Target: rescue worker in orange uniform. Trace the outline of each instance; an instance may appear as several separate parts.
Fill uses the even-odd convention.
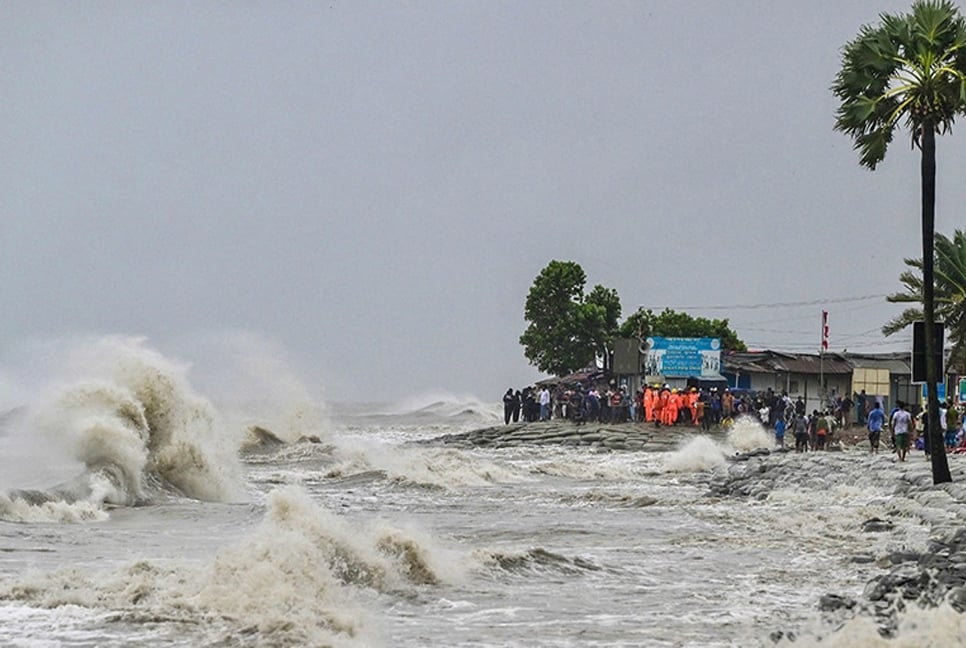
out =
[[[680,397],[679,397],[676,389],[672,389],[669,394],[663,412],[664,418],[662,422],[666,425],[671,426],[677,422],[678,413],[680,405]]]
[[[660,390],[658,397],[655,402],[655,423],[659,426],[665,422],[665,409],[669,407],[668,402],[670,394],[670,389],[665,386],[665,387]]]
[[[645,415],[644,422],[652,422],[654,419],[654,402],[655,396],[654,392],[649,385],[645,387],[643,397],[643,406]]]

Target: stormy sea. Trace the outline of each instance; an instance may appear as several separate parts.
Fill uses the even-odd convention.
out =
[[[872,457],[860,442],[831,452],[776,452],[773,438],[752,421],[740,421],[727,433],[621,425],[626,441],[607,443],[618,431],[530,426],[502,436],[501,388],[491,400],[434,393],[395,403],[337,404],[315,401],[297,381],[263,365],[259,390],[220,385],[203,368],[166,356],[139,340],[107,339],[72,349],[62,363],[47,362],[0,420],[0,646],[386,646],[954,646],[966,644],[966,456],[950,455],[955,483],[934,488],[921,452],[900,465],[888,451]],[[257,376],[258,368],[233,374]]]

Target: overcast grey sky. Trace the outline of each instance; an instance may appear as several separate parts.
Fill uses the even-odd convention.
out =
[[[526,363],[519,345],[525,296],[536,274],[552,259],[577,261],[594,283],[618,289],[626,316],[638,307],[691,306],[691,314],[727,318],[750,346],[817,351],[821,309],[830,310],[833,349],[877,351],[908,348],[908,337],[882,338],[877,329],[900,308],[866,296],[896,291],[903,256],[920,256],[918,156],[903,133],[877,172],[861,169],[848,137],[832,131],[836,102],[830,91],[844,43],[882,11],[907,11],[912,2],[891,0],[559,2],[5,2],[0,5],[0,351],[6,358],[31,341],[78,335],[143,335],[160,351],[202,366],[207,342],[239,337],[264,341],[328,400],[392,399],[438,389],[490,399],[540,376]],[[966,133],[939,139],[938,231],[962,227],[966,190]],[[801,307],[714,308],[779,302],[817,302]]]

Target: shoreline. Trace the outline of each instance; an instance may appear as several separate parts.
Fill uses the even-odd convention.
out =
[[[575,423],[567,419],[553,419],[543,422],[520,422],[488,426],[458,433],[451,433],[420,442],[425,443],[459,444],[483,447],[514,447],[524,445],[556,445],[607,449],[616,451],[659,450],[676,447],[680,442],[701,436],[716,440],[726,438],[732,429],[717,425],[708,430],[689,425],[659,426],[649,422],[602,423],[594,422]],[[863,447],[868,451],[868,438],[863,428],[856,424],[847,428],[832,430],[827,451],[840,451],[846,448]],[[762,448],[774,452],[784,452],[794,448],[794,438],[786,432],[784,448],[772,443]],[[757,420],[752,419],[773,442],[774,432],[760,425]],[[880,444],[880,455],[893,452],[886,442]]]
[[[464,432],[444,435],[423,441],[427,443],[458,444],[479,447],[514,447],[526,445],[554,445],[623,451],[657,451],[671,449],[689,437],[704,436],[715,438],[724,438],[728,432],[720,427],[707,431],[691,427],[665,426],[657,427],[652,424],[632,423],[605,424],[592,422],[577,424],[567,420],[552,420],[544,422],[520,422],[474,429]]]
[[[894,485],[888,497],[901,498],[911,503],[912,514],[929,530],[926,546],[896,549],[876,556],[859,545],[853,554],[842,558],[858,563],[871,563],[880,568],[865,580],[861,595],[827,592],[814,603],[830,634],[851,622],[872,621],[883,638],[895,637],[901,624],[919,608],[938,610],[944,606],[961,616],[966,614],[966,459],[949,461],[954,482],[933,486],[930,462],[918,451],[903,463],[897,463],[891,448],[885,444],[878,454],[870,454],[865,429],[856,425],[837,432],[833,450],[795,453],[793,448],[764,447],[727,456],[725,467],[707,471],[707,497],[764,500],[774,491],[797,486],[813,490],[820,481],[828,486],[853,478],[857,464],[871,475],[880,489]],[[497,425],[439,437],[420,442],[499,448],[533,445],[560,445],[600,451],[675,451],[690,439],[702,436],[717,441],[726,439],[730,431],[719,427],[708,432],[695,427],[656,427],[651,424],[629,423],[607,425],[553,420],[542,422]],[[862,534],[890,533],[902,512],[898,506],[882,519],[870,518],[861,525]],[[776,643],[793,642],[800,629],[776,627],[770,638]],[[774,436],[762,428],[772,441]]]
[[[960,616],[966,613],[966,459],[950,461],[954,482],[933,485],[930,462],[919,455],[903,463],[897,463],[888,451],[873,455],[855,446],[842,452],[803,454],[799,460],[796,453],[748,453],[745,461],[731,462],[726,470],[709,476],[709,496],[750,500],[766,500],[773,490],[801,486],[812,490],[820,480],[830,486],[855,475],[854,467],[857,462],[882,486],[892,480],[894,487],[890,497],[901,498],[912,504],[909,512],[897,507],[884,519],[872,518],[862,523],[861,532],[869,534],[888,533],[896,526],[894,521],[910,512],[928,529],[929,540],[924,547],[898,549],[879,555],[866,551],[860,544],[852,555],[842,558],[857,563],[873,563],[881,569],[866,581],[862,593],[856,597],[829,591],[816,602],[817,608],[831,633],[854,620],[869,619],[875,623],[881,637],[894,638],[902,622],[919,608],[935,610],[947,605]],[[771,638],[794,643],[796,631],[777,627]],[[808,460],[815,461],[810,468],[802,465]]]

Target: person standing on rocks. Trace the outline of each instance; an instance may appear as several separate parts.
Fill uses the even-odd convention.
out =
[[[518,389],[514,394],[512,414],[512,421],[515,423],[519,421],[523,399],[522,392]]]
[[[787,428],[790,429],[797,414],[795,407],[795,405],[787,395],[784,395],[784,408],[783,413]]]
[[[609,411],[609,422],[616,423],[622,423],[622,398],[623,392],[615,388],[613,388],[608,391]]]
[[[550,417],[550,403],[551,401],[549,389],[544,385],[539,392],[540,421],[548,421]]]
[[[582,385],[578,382],[571,397],[571,406],[573,413],[573,420],[576,425],[580,425],[584,423],[587,416],[585,396]]]
[[[776,445],[781,448],[785,448],[784,439],[786,426],[783,418],[780,417],[776,419],[774,426]]]
[[[665,402],[662,410],[663,416],[662,422],[667,426],[674,426],[677,422],[679,410],[679,398],[677,394],[677,389],[671,389],[667,399]]]
[[[564,395],[566,391],[566,387],[563,383],[559,383],[555,388],[552,395],[552,418],[559,419],[564,418],[563,411],[563,407]]]
[[[670,388],[666,385],[660,390],[654,405],[655,426],[660,427],[665,417],[664,409],[667,405],[668,399],[670,395]]]
[[[711,415],[710,419],[710,423],[716,425],[721,424],[721,399],[716,387],[711,389],[710,404],[710,411]]]
[[[916,418],[912,418],[911,431],[912,435],[915,439],[916,449],[922,449],[927,459],[930,457],[931,448],[929,434],[926,432],[930,429],[929,424],[929,414],[928,407],[921,412],[918,426]]]
[[[830,426],[825,412],[819,415],[816,421],[816,448],[819,450],[826,450],[830,434]]]
[[[818,410],[813,410],[813,414],[807,418],[807,425],[809,441],[809,449],[813,451],[817,450],[817,445],[818,441],[817,436],[818,414]]]
[[[600,396],[596,387],[592,385],[588,391],[584,401],[585,405],[584,409],[587,414],[586,418],[592,421],[601,421],[601,403]]]
[[[734,416],[735,406],[735,401],[734,396],[730,391],[730,389],[726,388],[722,397],[721,408],[723,418],[730,418]]]
[[[537,420],[539,413],[539,406],[534,395],[534,388],[529,386],[523,390],[523,417],[525,422],[533,422]]]
[[[512,417],[513,411],[514,396],[512,388],[509,388],[503,396],[504,416],[505,425],[509,424]]]
[[[803,414],[796,414],[792,426],[795,442],[795,448],[798,453],[806,452],[808,448],[809,437],[807,420]]]
[[[633,412],[634,412],[632,400],[627,390],[626,386],[622,386],[620,390],[620,412],[621,422],[629,422],[634,420]]]
[[[763,403],[761,407],[757,411],[757,415],[759,419],[763,426],[770,426],[770,422],[771,420],[770,415],[771,409],[768,405]]]
[[[945,420],[944,443],[948,451],[955,448],[957,442],[956,438],[959,427],[960,420],[959,412],[948,399],[946,405],[947,410]]]
[[[656,392],[648,384],[644,389],[642,400],[644,411],[644,422],[654,422],[654,409],[656,397]]]
[[[906,411],[904,402],[900,401],[897,403],[898,407],[891,420],[891,425],[894,431],[895,443],[900,463],[904,462],[909,447],[910,435],[910,428],[912,423],[910,413]]]
[[[854,401],[847,395],[845,395],[842,400],[841,407],[843,411],[843,427],[849,427],[851,424],[852,411],[854,406]]]
[[[874,408],[869,412],[867,422],[868,432],[868,436],[870,444],[870,454],[877,454],[879,449],[881,433],[885,420],[885,414],[880,403],[876,402]]]

